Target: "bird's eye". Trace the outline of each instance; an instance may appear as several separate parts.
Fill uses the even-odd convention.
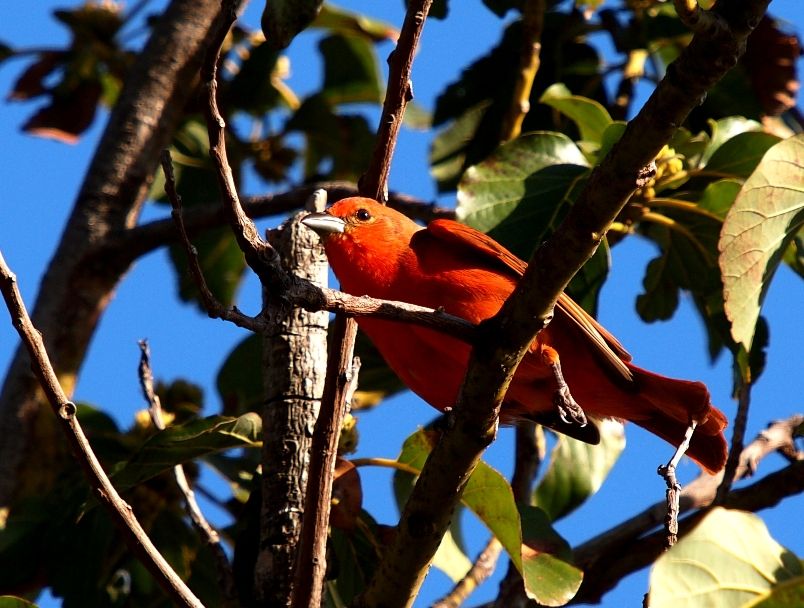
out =
[[[371,215],[369,211],[365,208],[361,208],[356,211],[355,216],[358,220],[363,222],[367,221],[371,219]]]

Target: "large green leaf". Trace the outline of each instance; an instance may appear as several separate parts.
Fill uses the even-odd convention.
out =
[[[523,576],[528,597],[548,606],[562,606],[577,592],[582,576],[580,572],[568,562],[570,558],[567,545],[551,527],[545,515],[538,516],[529,510],[523,524],[509,484],[501,474],[487,464],[481,461],[468,480],[462,496],[462,504],[473,512],[488,527],[504,548],[515,566]],[[434,432],[420,430],[406,439],[398,461],[421,471],[437,437]]]
[[[709,121],[711,135],[702,154],[700,161],[701,165],[706,165],[709,160],[716,151],[725,143],[731,139],[742,133],[749,132],[758,132],[762,131],[762,127],[761,123],[746,118],[742,116],[733,116],[715,120]]]
[[[259,446],[262,439],[261,420],[256,413],[248,413],[236,418],[220,416],[213,416],[193,421],[184,425],[170,427],[153,435],[144,443],[139,451],[114,474],[113,480],[117,488],[127,488],[140,483],[171,469],[175,466],[203,456],[230,449]]]
[[[771,537],[763,521],[754,514],[717,508],[709,513],[696,527],[656,562],[650,577],[650,604],[652,608],[698,608],[702,606],[722,607],[762,605],[755,602],[769,599],[778,585],[786,585],[783,591],[791,591],[797,587],[800,596],[804,571],[800,560]],[[783,604],[792,607],[800,604]]]
[[[556,444],[552,452],[548,469],[534,492],[534,504],[544,510],[553,522],[569,514],[600,488],[625,446],[625,436],[622,423],[611,419],[605,419],[599,423],[601,442],[597,445],[591,445],[563,435],[557,435]]]
[[[720,254],[720,266],[724,283],[725,312],[732,324],[731,331],[734,340],[750,348],[761,304],[770,282],[782,256],[804,223],[804,135],[800,134],[779,143],[769,150],[753,174],[748,178],[724,222],[719,244]]]
[[[605,130],[613,121],[607,110],[597,101],[580,96],[572,95],[565,85],[557,83],[548,88],[543,94],[539,101],[561,112],[575,122],[581,134],[583,140],[600,144]]]
[[[539,132],[524,135],[501,146],[483,162],[467,169],[459,185],[456,215],[460,220],[490,235],[512,249],[519,256],[527,259],[532,251],[558,224],[579,190],[579,182],[588,173],[587,162],[578,147],[564,134],[550,132]]]

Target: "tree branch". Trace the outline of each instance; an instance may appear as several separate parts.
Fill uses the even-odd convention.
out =
[[[730,28],[726,29],[701,30],[668,70],[666,75],[636,118],[630,123],[619,142],[593,172],[579,198],[550,240],[536,251],[522,280],[496,316],[481,325],[455,409],[455,425],[446,431],[430,455],[408,501],[392,545],[388,547],[364,597],[363,606],[408,606],[418,591],[427,568],[449,524],[450,518],[462,491],[481,454],[496,435],[500,405],[517,365],[536,335],[548,322],[556,299],[573,276],[593,254],[609,226],[633,192],[642,171],[651,162],[704,94],[735,64],[745,45],[745,39],[767,8],[767,0],[717,4]]]
[[[182,606],[203,608],[202,604],[172,569],[150,540],[133,513],[131,508],[119,495],[109,480],[91,448],[76,415],[76,405],[70,402],[61,385],[51,363],[40,332],[34,327],[18,290],[16,276],[11,272],[0,252],[0,287],[13,324],[29,354],[33,370],[75,457],[83,469],[88,482],[99,502],[103,505],[122,534],[128,547],[138,558],[172,600]]]
[[[649,536],[643,536],[661,525],[667,509],[666,502],[657,502],[632,518],[577,547],[575,551],[575,564],[584,571],[584,583],[572,603],[596,603],[625,576],[650,564],[664,549],[664,532],[660,531]],[[771,474],[751,486],[729,493],[724,501],[725,506],[753,511],[774,506],[782,499],[804,490],[804,459],[794,451],[794,431],[804,420],[804,415],[796,415],[786,420],[775,422],[762,432],[740,454],[735,480],[752,475],[761,459],[776,450],[786,456],[794,463],[785,469]],[[713,502],[723,473],[715,476],[702,475],[682,489],[680,500],[680,513],[699,512],[681,521],[681,537]]]
[[[188,99],[195,89],[194,84],[210,27],[220,7],[216,0],[173,0],[155,27],[149,40],[130,68],[124,85],[90,165],[61,240],[44,276],[32,315],[35,324],[43,333],[49,353],[67,394],[72,392],[76,377],[97,324],[111,298],[111,294],[130,263],[125,257],[92,255],[104,244],[135,223],[158,161],[158,153],[169,141]],[[36,380],[30,373],[30,364],[26,350],[20,347],[11,363],[0,396],[0,491],[0,507],[8,505],[17,487],[18,480],[26,476],[17,469],[23,464],[41,478],[44,474],[58,475],[58,470],[43,452],[27,448],[39,442],[51,442],[53,437],[32,438],[33,424],[41,399]]]
[[[177,485],[184,498],[186,512],[203,543],[210,547],[215,561],[224,606],[234,606],[236,597],[233,573],[231,565],[222,546],[219,534],[208,522],[200,508],[187,478],[182,464],[178,464],[173,467],[174,477]],[[145,399],[149,406],[149,413],[155,429],[162,431],[166,428],[162,412],[161,400],[155,392],[153,384],[153,373],[150,361],[150,350],[147,340],[140,340],[139,344],[141,352],[140,364],[138,369],[140,382]]]
[[[353,356],[357,325],[343,314],[336,316],[329,357],[322,405],[313,438],[309,476],[304,512],[304,523],[299,546],[292,608],[316,607],[322,605],[322,592],[326,569],[326,551],[332,496],[332,488],[340,434],[349,404],[347,398],[356,381]]]
[[[413,90],[410,78],[413,61],[424,24],[433,0],[410,0],[396,48],[388,58],[389,68],[388,86],[378,129],[376,142],[368,170],[361,178],[359,188],[361,195],[386,203],[388,199],[387,181],[399,130],[402,124],[406,105],[413,97]]]
[[[309,487],[317,495],[317,486],[308,485],[308,477],[312,476],[310,452],[327,374],[327,332],[330,317],[326,311],[312,312],[290,306],[281,293],[277,294],[263,286],[263,317],[267,323],[263,336],[263,392],[265,399],[263,410],[262,493],[260,548],[255,571],[255,592],[262,604],[274,607],[290,606],[294,587],[294,569],[298,564],[298,546],[302,533],[302,523],[307,514],[305,496]],[[279,254],[287,270],[317,285],[324,286],[328,279],[328,265],[319,238],[312,232],[299,224],[302,214],[295,214],[279,228],[268,233],[269,240]]]

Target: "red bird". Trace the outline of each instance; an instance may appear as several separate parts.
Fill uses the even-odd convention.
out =
[[[592,419],[608,417],[629,420],[678,447],[691,420],[698,423],[687,454],[711,474],[723,468],[728,450],[722,431],[727,421],[723,413],[711,404],[708,390],[703,383],[667,378],[632,365],[630,356],[615,338],[564,293],[558,299],[553,320],[539,335],[518,367],[504,401],[501,416],[504,423],[528,419],[591,443],[599,442],[599,432],[594,424],[587,424],[583,411]],[[341,200],[323,213],[310,214],[301,222],[321,235],[330,264],[346,293],[407,302],[437,309],[476,323],[493,316],[513,290],[527,265],[487,235],[451,220],[436,220],[423,228],[407,217],[368,198],[354,197]],[[357,322],[402,381],[429,404],[443,411],[455,403],[468,363],[470,345],[456,338],[425,327],[360,316]]]

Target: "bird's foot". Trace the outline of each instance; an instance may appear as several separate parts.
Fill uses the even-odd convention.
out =
[[[560,417],[562,421],[568,424],[577,424],[583,427],[587,425],[587,418],[581,406],[575,401],[570,392],[568,386],[565,384],[557,389],[553,396],[553,402],[557,409]]]

